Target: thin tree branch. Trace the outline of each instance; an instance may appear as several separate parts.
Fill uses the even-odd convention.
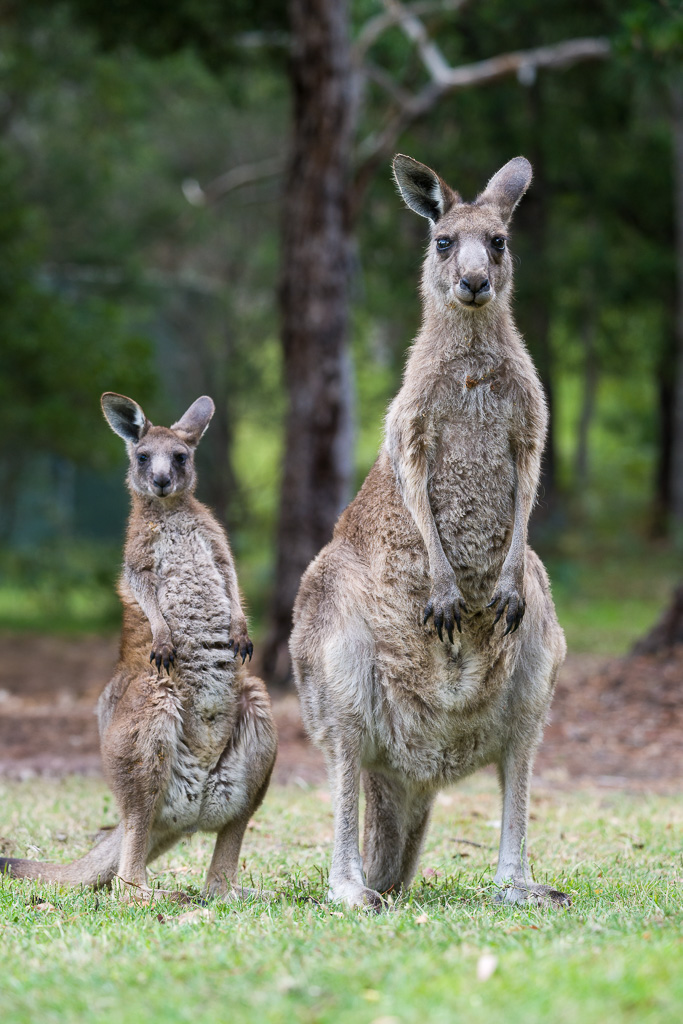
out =
[[[603,38],[587,38],[570,40],[529,50],[512,52],[474,63],[453,68],[446,61],[437,45],[429,38],[421,22],[405,8],[406,16],[399,24],[415,44],[430,76],[430,81],[418,93],[407,96],[401,103],[397,103],[397,111],[380,132],[374,133],[361,142],[358,148],[354,206],[357,210],[359,200],[376,166],[395,145],[398,138],[410,125],[430,111],[445,94],[476,85],[487,84],[516,73],[522,84],[531,84],[539,68],[564,69],[578,62],[606,59],[610,53],[610,42]],[[392,10],[402,7],[394,0],[385,0]],[[394,100],[398,99],[400,90],[394,90]]]
[[[97,289],[118,288],[129,279],[128,273],[122,268],[114,266],[107,267],[72,263],[47,263],[40,268],[41,280],[55,287],[67,283],[75,286],[90,287]],[[196,272],[190,269],[183,269],[173,272],[166,271],[153,267],[149,267],[141,271],[141,281],[148,286],[177,291],[182,290],[203,295],[219,295],[224,293],[226,285],[224,280]]]
[[[417,0],[417,2],[407,5],[384,5],[388,8],[382,13],[371,18],[361,27],[353,47],[354,58],[359,62],[385,31],[400,24],[407,18],[418,16],[426,16],[438,13],[450,13],[461,9],[470,0]]]
[[[393,14],[405,35],[414,43],[421,58],[433,81],[439,83],[446,80],[451,69],[437,44],[430,38],[424,25],[415,12],[408,9],[397,0],[383,0],[388,14]]]
[[[255,182],[279,175],[285,169],[285,160],[281,157],[274,157],[253,163],[239,165],[216,178],[203,189],[195,179],[185,179],[182,184],[182,190],[185,197],[192,206],[203,206],[210,205],[236,189]]]
[[[560,43],[524,51],[519,51],[505,54],[469,65],[453,68],[449,68],[434,81],[445,91],[452,91],[457,89],[491,82],[511,74],[546,68],[564,69],[576,63],[591,60],[601,60],[608,57],[611,49],[609,41],[603,38],[584,38],[564,41]]]
[[[391,75],[382,68],[377,65],[366,60],[363,69],[368,80],[369,80],[382,89],[394,102],[397,108],[401,109],[410,107],[414,100],[414,97],[398,83],[395,80]]]

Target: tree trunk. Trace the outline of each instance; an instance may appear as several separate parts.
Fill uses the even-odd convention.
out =
[[[661,653],[683,643],[683,584],[680,584],[675,590],[670,604],[652,630],[637,642],[633,649],[633,654],[637,655]]]
[[[598,381],[598,367],[595,343],[596,328],[595,317],[592,311],[587,314],[583,333],[584,353],[583,394],[577,432],[576,467],[576,479],[580,501],[583,497],[589,480],[589,434],[595,410]]]
[[[663,537],[668,535],[671,524],[673,475],[672,470],[674,423],[674,382],[672,378],[671,367],[675,360],[667,344],[667,352],[658,365],[656,373],[657,401],[657,458],[655,474],[655,495],[652,526],[653,537]]]
[[[677,253],[677,311],[676,334],[677,345],[674,390],[672,454],[671,461],[671,494],[674,531],[678,540],[683,539],[683,77],[679,75],[672,85],[672,122],[674,161],[674,192],[676,223]]]
[[[353,111],[347,0],[289,0],[292,47],[290,72],[294,103],[292,149],[283,201],[282,262],[280,293],[285,382],[289,400],[280,501],[275,584],[270,614],[271,630],[264,653],[263,668],[268,682],[284,686],[290,675],[287,641],[291,627],[292,608],[302,572],[331,536],[337,516],[349,497],[352,469],[352,386],[347,346],[350,231],[348,218]]]
[[[529,118],[532,125],[533,140],[531,158],[534,170],[533,186],[527,198],[525,212],[527,249],[531,257],[527,265],[527,276],[533,280],[533,294],[528,296],[525,304],[519,308],[518,315],[529,343],[547,400],[549,415],[548,432],[542,462],[537,503],[533,513],[532,528],[540,522],[546,523],[552,518],[555,506],[557,468],[554,415],[555,411],[554,372],[550,338],[550,311],[552,303],[551,276],[548,265],[548,240],[549,198],[543,147],[542,126],[547,113],[543,108],[542,83],[538,78],[526,91]]]

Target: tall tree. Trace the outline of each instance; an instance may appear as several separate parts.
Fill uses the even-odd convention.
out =
[[[350,198],[350,161],[354,114],[347,0],[290,0],[291,51],[289,69],[294,102],[290,159],[283,198],[282,265],[280,288],[281,329],[286,387],[289,400],[277,540],[276,580],[271,610],[272,631],[266,651],[265,668],[267,678],[283,680],[289,673],[286,644],[290,629],[292,608],[302,571],[329,538],[332,526],[348,497],[353,463],[352,450],[351,383],[347,342],[349,310]]]

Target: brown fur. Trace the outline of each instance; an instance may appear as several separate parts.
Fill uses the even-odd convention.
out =
[[[124,608],[120,658],[114,677],[99,699],[98,710],[103,769],[121,812],[122,823],[95,849],[70,865],[56,865],[16,859],[0,859],[0,867],[17,876],[71,883],[107,884],[116,874],[136,892],[147,893],[146,864],[187,833],[199,830],[218,833],[206,886],[207,894],[230,895],[236,882],[240,847],[248,821],[263,799],[274,763],[277,741],[269,700],[263,682],[247,673],[244,662],[251,649],[232,556],[225,533],[208,509],[194,498],[194,451],[214,411],[213,401],[201,397],[171,429],[151,425],[136,402],[110,392],[103,396],[103,410],[112,428],[127,441],[130,463],[128,482],[132,500],[119,592]]]
[[[407,205],[432,221],[432,235],[422,274],[423,326],[409,355],[402,387],[387,413],[385,445],[359,494],[339,519],[333,539],[304,574],[296,604],[290,647],[305,723],[326,756],[335,803],[335,841],[330,883],[331,897],[353,905],[382,906],[379,894],[411,883],[437,790],[490,763],[497,765],[503,790],[503,818],[497,880],[500,899],[567,902],[565,897],[531,882],[526,853],[529,779],[565,646],[542,564],[527,544],[527,523],[536,491],[546,427],[546,408],[538,377],[510,313],[512,262],[505,243],[509,218],[531,179],[531,166],[521,157],[508,163],[473,204],[464,203],[432,170],[400,155],[393,168]],[[367,798],[363,860],[359,855],[358,798],[362,770]]]

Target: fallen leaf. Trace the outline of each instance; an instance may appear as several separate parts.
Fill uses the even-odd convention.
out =
[[[482,953],[478,960],[476,970],[477,978],[481,983],[489,980],[497,968],[498,960],[496,956],[490,953]]]
[[[211,919],[213,916],[212,912],[207,908],[197,908],[197,909],[185,912],[175,919],[177,924],[183,924],[197,923],[202,920]]]
[[[381,996],[380,992],[376,990],[372,989],[368,989],[363,992],[363,998],[371,1002],[376,1002],[380,1000]]]

